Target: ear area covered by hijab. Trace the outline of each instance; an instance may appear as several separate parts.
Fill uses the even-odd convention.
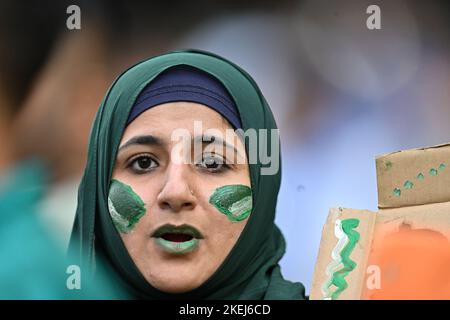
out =
[[[285,243],[283,235],[274,222],[276,202],[281,180],[281,168],[275,175],[261,175],[262,163],[249,164],[253,200],[253,210],[246,226],[234,247],[223,263],[213,275],[199,287],[187,293],[171,294],[163,292],[151,286],[145,279],[134,264],[112,222],[109,214],[107,197],[118,147],[125,129],[130,111],[142,90],[161,73],[172,67],[185,65],[196,68],[211,75],[220,81],[228,91],[236,104],[244,131],[250,128],[257,130],[268,129],[267,138],[267,149],[270,150],[270,129],[277,129],[276,124],[270,108],[253,79],[241,68],[219,56],[208,52],[196,50],[184,50],[172,52],[151,58],[135,65],[122,73],[114,82],[103,99],[95,119],[90,138],[87,163],[82,181],[79,188],[77,212],[70,245],[71,252],[79,257],[82,270],[97,271],[103,267],[110,270],[115,282],[121,283],[131,298],[161,299],[304,299],[304,288],[302,284],[288,281],[283,279],[278,263],[285,251]],[[248,154],[248,142],[245,146]]]

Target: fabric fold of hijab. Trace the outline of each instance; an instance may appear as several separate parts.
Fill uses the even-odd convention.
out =
[[[108,210],[107,198],[117,151],[132,108],[138,96],[150,82],[167,69],[178,66],[189,66],[205,72],[219,80],[227,90],[237,106],[243,130],[252,129],[268,129],[266,150],[270,153],[271,129],[276,129],[276,124],[268,105],[253,79],[241,68],[221,57],[208,52],[195,50],[183,50],[160,55],[136,64],[121,74],[114,82],[103,99],[91,132],[86,169],[79,190],[76,218],[69,248],[79,256],[82,270],[88,270],[94,274],[104,267],[112,273],[113,280],[124,288],[132,298],[163,299],[304,299],[304,287],[299,283],[293,283],[283,279],[278,263],[285,251],[285,244],[283,236],[274,222],[276,202],[281,180],[281,169],[274,175],[261,175],[262,163],[250,164],[250,176],[253,195],[253,211],[244,230],[230,253],[215,273],[201,286],[189,292],[177,294],[165,293],[153,287],[147,282],[133,262],[111,220]],[[248,155],[249,149],[247,140],[245,146]]]

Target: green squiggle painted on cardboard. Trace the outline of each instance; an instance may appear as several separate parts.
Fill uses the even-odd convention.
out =
[[[252,195],[251,188],[247,186],[243,185],[226,185],[216,189],[209,199],[209,203],[216,207],[219,211],[226,215],[230,221],[236,222],[244,220],[249,216],[252,210]]]
[[[335,223],[334,232],[335,236],[338,240],[338,242],[334,248],[331,253],[332,260],[325,270],[327,276],[327,280],[323,284],[321,288],[322,294],[324,300],[331,300],[331,292],[330,288],[332,285],[333,276],[335,272],[341,268],[342,264],[342,259],[340,254],[343,249],[349,241],[348,237],[344,232],[342,228],[342,222],[340,219],[336,219]]]
[[[331,298],[334,300],[338,299],[339,295],[348,287],[348,283],[345,279],[351,271],[355,269],[357,265],[356,262],[350,259],[350,255],[354,249],[360,238],[360,235],[357,231],[353,230],[359,226],[359,219],[346,219],[342,221],[342,229],[348,238],[348,243],[342,250],[340,254],[342,263],[342,268],[334,272],[332,280],[332,284],[338,288],[332,293]]]
[[[145,205],[141,198],[133,191],[131,187],[117,180],[113,179],[109,190],[108,203],[109,211],[114,224],[116,226],[117,230],[123,233],[129,233],[142,216],[146,213]]]

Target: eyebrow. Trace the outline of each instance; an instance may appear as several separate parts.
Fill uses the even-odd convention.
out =
[[[151,135],[142,135],[140,136],[136,136],[130,139],[121,146],[119,148],[119,152],[133,145],[144,145],[155,146],[153,145],[161,146],[165,143],[159,138]]]
[[[207,144],[212,143],[220,145],[224,145],[228,148],[233,150],[240,156],[242,156],[240,152],[237,150],[235,146],[222,139],[221,137],[211,135],[207,135],[203,134],[204,135],[199,135],[193,138],[194,143],[196,143],[200,142],[204,144]]]

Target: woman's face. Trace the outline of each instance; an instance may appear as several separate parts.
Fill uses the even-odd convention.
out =
[[[226,129],[232,129],[226,120],[213,110],[200,104],[184,102],[175,102],[156,106],[146,111],[128,125],[120,143],[108,200],[111,216],[133,261],[150,284],[159,290],[172,293],[186,292],[200,286],[217,270],[233,247],[245,226],[252,207],[249,172],[243,142],[233,132],[233,139],[226,138]],[[216,144],[212,152],[210,142],[202,143],[201,138],[212,128],[216,129],[229,144],[234,143],[234,148]],[[172,133],[184,128],[191,136],[182,145],[179,139],[172,139]],[[173,155],[191,155],[191,160],[180,161]],[[194,121],[201,121],[202,131],[194,130]],[[194,142],[199,139],[201,148],[194,147]],[[228,164],[233,159],[226,159],[230,155],[234,156],[234,163]]]

